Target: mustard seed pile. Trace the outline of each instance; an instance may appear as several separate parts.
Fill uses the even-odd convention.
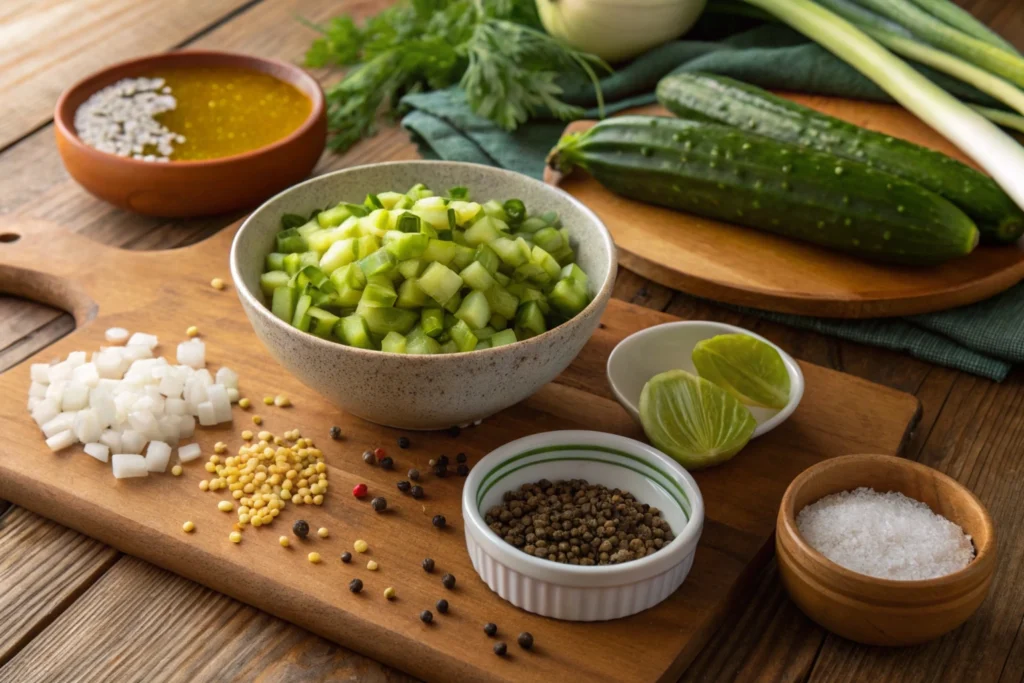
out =
[[[628,492],[590,484],[586,480],[575,479],[553,482],[542,480],[505,493],[502,504],[488,509],[484,521],[508,543],[533,556],[557,562],[585,566],[618,564],[638,559],[657,552],[675,538],[669,525],[662,517],[658,509],[639,502]]]

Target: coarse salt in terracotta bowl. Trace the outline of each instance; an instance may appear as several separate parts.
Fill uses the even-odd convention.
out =
[[[981,604],[988,592],[996,565],[996,536],[992,520],[982,503],[964,486],[941,472],[904,458],[869,454],[840,456],[820,462],[801,473],[785,492],[777,519],[776,548],[780,578],[790,596],[805,614],[828,630],[854,641],[871,645],[894,646],[916,645],[936,638],[965,622]],[[950,574],[926,580],[891,580],[865,575],[838,565],[810,546],[797,528],[796,517],[804,507],[830,494],[853,490],[863,486],[879,492],[895,491],[928,505],[932,511],[959,525],[973,540],[976,556],[965,568]]]
[[[232,245],[229,265],[243,308],[263,344],[287,371],[349,413],[379,424],[410,430],[435,430],[473,423],[527,398],[566,369],[595,331],[609,299],[616,275],[615,246],[605,226],[592,212],[568,194],[522,174],[479,164],[433,161],[407,161],[360,166],[316,177],[277,195],[252,213],[239,230]],[[436,192],[463,185],[476,200],[520,198],[531,212],[557,211],[576,251],[577,262],[589,276],[592,300],[579,314],[535,337],[494,348],[461,353],[429,355],[396,354],[347,346],[296,329],[273,315],[259,286],[266,255],[273,250],[283,213],[307,215],[313,210],[345,201],[360,202],[369,194],[413,186],[421,182]]]
[[[240,54],[212,51],[178,51],[148,56],[119,63],[97,72],[67,89],[58,100],[54,116],[58,150],[69,174],[90,193],[117,206],[141,214],[166,217],[189,217],[218,214],[251,207],[308,176],[323,151],[326,139],[326,110],[323,92],[316,80],[299,67],[279,61]],[[159,163],[118,156],[90,147],[78,137],[74,123],[75,111],[94,93],[122,79],[146,76],[160,69],[175,67],[209,67],[214,66],[235,67],[266,73],[293,86],[311,100],[311,112],[298,128],[283,138],[257,149],[223,158]]]

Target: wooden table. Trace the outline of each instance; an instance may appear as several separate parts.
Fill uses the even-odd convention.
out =
[[[664,288],[623,270],[614,290],[617,297],[685,317],[719,320],[747,327],[775,341],[797,357],[913,393],[922,402],[923,417],[905,455],[942,470],[970,487],[989,506],[1002,539],[993,592],[974,618],[944,639],[915,649],[889,650],[858,646],[828,634],[805,618],[784,595],[773,564],[760,579],[744,610],[731,616],[684,676],[684,680],[903,681],[1020,681],[1024,677],[1024,543],[1015,533],[1024,514],[1024,468],[1019,464],[1024,440],[1024,370],[1017,368],[1002,385],[910,358],[904,354],[854,344],[741,315]],[[409,677],[266,614],[138,560],[0,500],[0,681],[128,680],[335,680],[396,681]],[[320,22],[344,9],[365,16],[387,4],[385,0],[212,0],[190,3],[148,0],[4,0],[0,16],[0,218],[46,217],[99,241],[129,249],[164,249],[202,240],[230,220],[158,221],[121,212],[84,193],[63,171],[52,139],[51,112],[58,93],[75,79],[109,62],[179,46],[227,49],[296,61],[315,34],[294,21],[297,14]],[[41,305],[0,295],[0,372],[71,331],[71,316]],[[387,129],[343,156],[324,155],[318,172],[374,161],[414,158],[417,154],[402,130]],[[1024,48],[1024,4],[1002,0],[960,0],[963,4]]]

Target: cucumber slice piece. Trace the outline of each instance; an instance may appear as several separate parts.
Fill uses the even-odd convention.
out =
[[[515,333],[512,329],[504,329],[494,334],[489,340],[491,348],[495,348],[501,346],[517,342],[518,340]]]
[[[560,275],[560,279],[564,280],[569,279],[573,280],[579,283],[585,288],[589,282],[589,278],[583,270],[578,265],[571,263],[562,268]]]
[[[385,276],[374,276],[367,279],[367,284],[364,289],[360,304],[369,306],[380,307],[389,307],[393,305],[397,298],[397,294],[393,282]]]
[[[285,260],[287,256],[286,254],[276,252],[272,252],[265,257],[265,272],[270,271],[281,271],[285,270]]]
[[[512,282],[512,278],[505,274],[499,271],[499,272],[493,274],[496,281],[500,286],[507,287]]]
[[[531,253],[531,263],[538,265],[543,269],[547,276],[548,280],[553,280],[559,277],[562,269],[557,260],[553,258],[549,252],[539,246],[535,245]]]
[[[499,284],[495,284],[484,292],[492,314],[497,314],[507,319],[515,317],[519,303],[519,299],[510,293]]]
[[[386,334],[381,343],[381,350],[385,352],[406,354],[407,339],[404,335],[398,332],[393,331]]]
[[[426,267],[427,263],[422,259],[409,259],[398,262],[397,269],[400,275],[404,278],[409,279],[418,277]]]
[[[383,335],[393,331],[405,334],[411,331],[419,321],[421,315],[416,311],[404,309],[366,306],[361,302],[356,312],[364,319],[369,330],[374,334]]]
[[[540,285],[544,285],[550,282],[550,277],[541,265],[534,263],[526,263],[516,268],[512,276],[513,280],[516,282],[530,283]],[[557,263],[555,265],[557,269]]]
[[[524,303],[528,301],[535,301],[540,308],[542,313],[546,316],[550,311],[550,307],[547,301],[547,297],[540,290],[530,287],[524,287],[520,299],[520,303]]]
[[[473,247],[492,242],[503,235],[503,230],[498,226],[507,227],[504,223],[496,219],[489,216],[485,216],[476,222],[465,231],[464,236],[467,245]]]
[[[444,311],[439,308],[422,308],[420,315],[420,326],[425,335],[435,337],[441,334],[444,329]]]
[[[403,194],[397,192],[389,191],[377,194],[376,198],[382,207],[386,209],[394,209],[399,202],[404,196]]]
[[[441,353],[441,345],[434,339],[425,335],[412,337],[414,336],[407,337],[406,354],[415,354],[420,355]]]
[[[328,278],[318,266],[314,265],[310,265],[303,268],[293,276],[295,284],[301,288],[305,288],[308,284],[318,289]]]
[[[343,266],[331,273],[330,279],[332,283],[339,290],[346,286],[357,290],[361,290],[365,288],[368,279],[356,263],[351,263]]]
[[[508,327],[508,318],[493,312],[489,322],[490,327],[494,328],[495,330],[500,331]]]
[[[458,319],[468,325],[470,329],[480,328],[485,326],[489,321],[491,314],[490,306],[484,293],[474,290],[465,296],[455,315]]]
[[[460,320],[457,324],[452,327],[450,331],[451,339],[457,347],[458,351],[465,352],[474,350],[478,342],[478,339],[469,326],[464,320]]]
[[[284,262],[284,270],[290,275],[297,273],[301,266],[301,254],[297,253],[291,253],[286,255]]]
[[[484,266],[490,274],[498,272],[501,262],[494,250],[489,245],[479,245],[474,256],[474,260]]]
[[[419,285],[418,281],[414,277],[403,281],[398,290],[397,298],[394,305],[399,308],[418,309],[427,304],[430,299]]]
[[[330,274],[339,268],[355,261],[357,256],[357,241],[353,238],[347,238],[335,242],[331,245],[320,259],[319,266],[324,272]]]
[[[407,191],[406,196],[415,201],[416,201],[422,198],[433,196],[433,194],[423,183],[417,183]]]
[[[281,216],[281,226],[282,230],[293,228],[297,228],[307,223],[309,219],[302,215],[290,213],[286,213]]]
[[[300,235],[307,238],[317,231],[322,229],[318,222],[313,217],[296,228]]]
[[[448,208],[454,211],[457,224],[461,226],[466,224],[475,218],[481,212],[482,208],[479,203],[468,201],[461,201],[455,200],[448,203]]]
[[[281,253],[296,253],[303,252],[308,250],[308,245],[305,237],[300,234],[297,229],[292,228],[277,233],[275,237],[275,251]]]
[[[576,280],[570,278],[561,280],[556,283],[549,296],[550,304],[566,317],[575,316],[589,304],[589,297],[585,286]]]
[[[529,247],[524,253],[517,241],[507,237],[498,237],[487,246],[496,254],[503,264],[511,268],[515,268],[528,262],[529,258]]]
[[[454,314],[462,304],[463,298],[462,293],[458,292],[447,301],[442,308],[451,314]],[[446,324],[446,328],[451,326]]]
[[[548,226],[548,225],[542,218],[535,216],[527,218],[518,226],[518,230],[532,234]]]
[[[368,210],[372,211],[378,209],[385,208],[383,204],[376,194],[367,194],[363,204]]]
[[[503,206],[499,201],[491,199],[486,202],[482,205],[484,213],[488,216],[505,222],[508,218]]]
[[[534,234],[534,244],[550,254],[552,254],[560,250],[565,245],[562,235],[557,228],[549,227],[545,227]]]
[[[291,323],[292,326],[303,331],[309,331],[311,318],[308,312],[312,304],[312,297],[308,294],[303,294],[298,297]]]
[[[464,284],[475,290],[481,291],[485,291],[494,286],[496,282],[483,264],[479,261],[474,261],[460,272],[460,276],[463,280]]]
[[[545,332],[547,328],[543,313],[537,301],[527,301],[520,306],[516,316],[516,326],[521,332],[524,338],[535,336]]]
[[[341,225],[347,219],[353,215],[348,204],[339,204],[339,205],[321,212],[317,214],[316,219],[317,223],[323,228],[329,228]]]
[[[458,346],[454,340],[449,340],[440,346],[439,352],[443,354],[450,354],[459,352]]]
[[[365,320],[359,314],[353,314],[341,319],[336,325],[334,331],[335,336],[339,338],[348,345],[359,348],[372,349],[373,345],[370,335],[370,331]]]
[[[418,232],[414,233],[408,233],[396,231],[388,231],[384,237],[385,248],[398,260],[405,260],[419,257],[426,251],[430,238],[426,235]]]
[[[359,225],[359,219],[355,216],[351,216],[339,226],[334,229],[344,238],[357,238],[363,235],[362,234]]]
[[[260,277],[260,284],[263,294],[267,297],[271,297],[276,289],[280,287],[284,287],[288,285],[290,278],[289,274],[281,270],[275,270],[263,273]]]
[[[344,236],[338,227],[333,229],[319,230],[306,237],[307,244],[310,250],[322,255],[328,250],[331,245],[344,237]]]
[[[482,350],[486,349],[491,348],[490,340],[480,340],[477,344],[474,350]]]
[[[458,274],[446,266],[438,262],[434,262],[429,265],[419,279],[419,285],[428,296],[443,305],[451,299],[463,287],[463,280]]]
[[[488,326],[481,328],[473,330],[473,334],[481,341],[490,339],[497,331],[492,327]]]
[[[464,186],[456,186],[449,189],[447,193],[448,200],[461,200],[465,201],[469,199],[470,193],[468,188]]]
[[[464,245],[456,245],[455,250],[455,255],[450,266],[455,269],[460,270],[472,263],[475,257],[475,250],[471,247]]]
[[[376,209],[366,216],[359,219],[359,227],[363,235],[373,235],[379,237],[383,236],[388,228],[390,218],[390,214],[385,209]]]
[[[455,243],[436,239],[429,239],[427,246],[421,257],[424,261],[439,263],[446,266],[450,264],[455,257],[458,247]]]
[[[420,233],[422,220],[416,215],[408,211],[404,211],[396,218],[394,229],[400,232],[407,233]]]
[[[358,238],[357,245],[357,258],[361,259],[366,257],[380,249],[380,244],[378,239],[373,235],[363,235]]]
[[[280,319],[290,324],[294,315],[300,292],[299,288],[294,286],[283,286],[274,290],[272,297],[271,310],[274,315]]]
[[[306,251],[299,254],[299,269],[301,269],[311,265],[318,267],[320,258],[320,256],[317,252],[311,251]]]
[[[313,306],[308,309],[308,315],[311,321],[310,328],[310,332],[315,335],[325,339],[329,338],[334,327],[340,319],[337,315],[316,306]]]
[[[392,270],[397,264],[397,258],[385,248],[379,248],[374,252],[358,261],[359,266],[367,277],[386,273]]]

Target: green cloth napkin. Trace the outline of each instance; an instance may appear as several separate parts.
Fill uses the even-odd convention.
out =
[[[848,65],[787,27],[770,24],[732,34],[721,40],[688,40],[669,43],[649,52],[602,80],[608,114],[655,101],[653,90],[662,76],[677,70],[705,71],[726,75],[770,89],[798,91],[888,102],[890,97]],[[855,321],[813,318],[746,309],[765,318],[867,344],[900,350],[925,360],[1002,381],[1015,363],[1024,362],[1024,283],[987,301],[957,309],[916,316]],[[510,134],[470,111],[460,90],[450,89],[406,96],[401,103],[410,110],[401,123],[417,142],[423,156],[500,166],[538,178],[542,176],[546,154],[557,141],[567,123],[540,117]],[[970,87],[921,67],[921,71],[961,98],[993,106],[993,101]],[[595,106],[592,89],[581,79],[566,79],[567,99],[586,108]],[[596,117],[596,110],[590,109],[587,117]]]

